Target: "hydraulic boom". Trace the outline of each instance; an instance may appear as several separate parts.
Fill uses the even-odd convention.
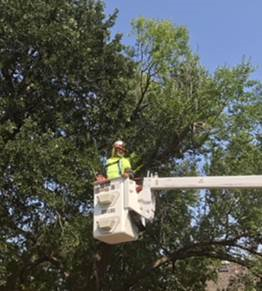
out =
[[[138,237],[139,231],[138,222],[145,224],[145,221],[152,221],[155,213],[155,193],[160,190],[183,189],[203,189],[216,188],[220,189],[243,188],[262,188],[262,175],[254,176],[239,176],[183,177],[158,177],[156,174],[155,176],[144,177],[142,191],[137,192],[135,181],[128,179],[120,178],[100,184],[94,185],[94,216],[93,233],[95,238],[110,244],[114,244],[136,240]]]

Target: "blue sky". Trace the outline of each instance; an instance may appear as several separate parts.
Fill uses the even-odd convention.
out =
[[[106,12],[108,14],[113,12],[115,8],[119,8],[119,15],[112,33],[119,32],[124,34],[124,42],[129,44],[132,43],[132,39],[128,38],[128,34],[131,30],[131,20],[141,16],[148,18],[155,18],[159,20],[170,20],[176,25],[182,25],[187,27],[189,31],[191,48],[200,55],[201,63],[212,73],[219,66],[225,65],[232,66],[240,63],[244,57],[251,60],[252,64],[258,67],[256,72],[253,77],[262,81],[262,0],[105,0]]]

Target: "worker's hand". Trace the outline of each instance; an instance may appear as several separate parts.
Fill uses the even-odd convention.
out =
[[[124,177],[122,178],[129,178],[129,173],[125,172],[122,176]]]
[[[134,177],[134,172],[130,169],[126,169],[123,175],[122,174],[123,177],[133,179]]]
[[[107,180],[103,175],[97,175],[96,177],[96,181],[97,183],[101,183]]]

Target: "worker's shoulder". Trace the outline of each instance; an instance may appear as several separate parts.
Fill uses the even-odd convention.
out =
[[[129,161],[130,159],[127,157],[122,157],[121,160]]]
[[[120,161],[126,163],[130,163],[130,159],[128,157],[124,157],[118,158],[120,157],[112,157],[108,159],[107,160],[107,164],[115,163],[116,162]]]
[[[124,164],[129,167],[130,167],[131,163],[130,164],[130,159],[125,157],[124,157],[121,159]]]
[[[107,163],[117,162],[119,159],[118,157],[111,157],[107,159]]]

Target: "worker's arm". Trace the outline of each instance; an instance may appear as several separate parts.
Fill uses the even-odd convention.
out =
[[[134,171],[133,173],[132,169],[125,169],[123,176],[126,178],[130,178],[133,179],[134,177]]]
[[[125,158],[123,162],[124,173],[123,174],[124,177],[133,179],[134,177],[134,173],[132,169],[131,164],[129,160],[130,159]]]
[[[105,176],[104,176],[100,174],[96,175],[96,182],[98,183],[102,183],[108,180],[107,179]]]
[[[107,181],[106,175],[107,177],[106,172],[106,170],[104,164],[103,167],[100,168],[99,171],[97,171],[95,176],[96,180],[97,183],[101,183],[105,181],[106,179]]]

